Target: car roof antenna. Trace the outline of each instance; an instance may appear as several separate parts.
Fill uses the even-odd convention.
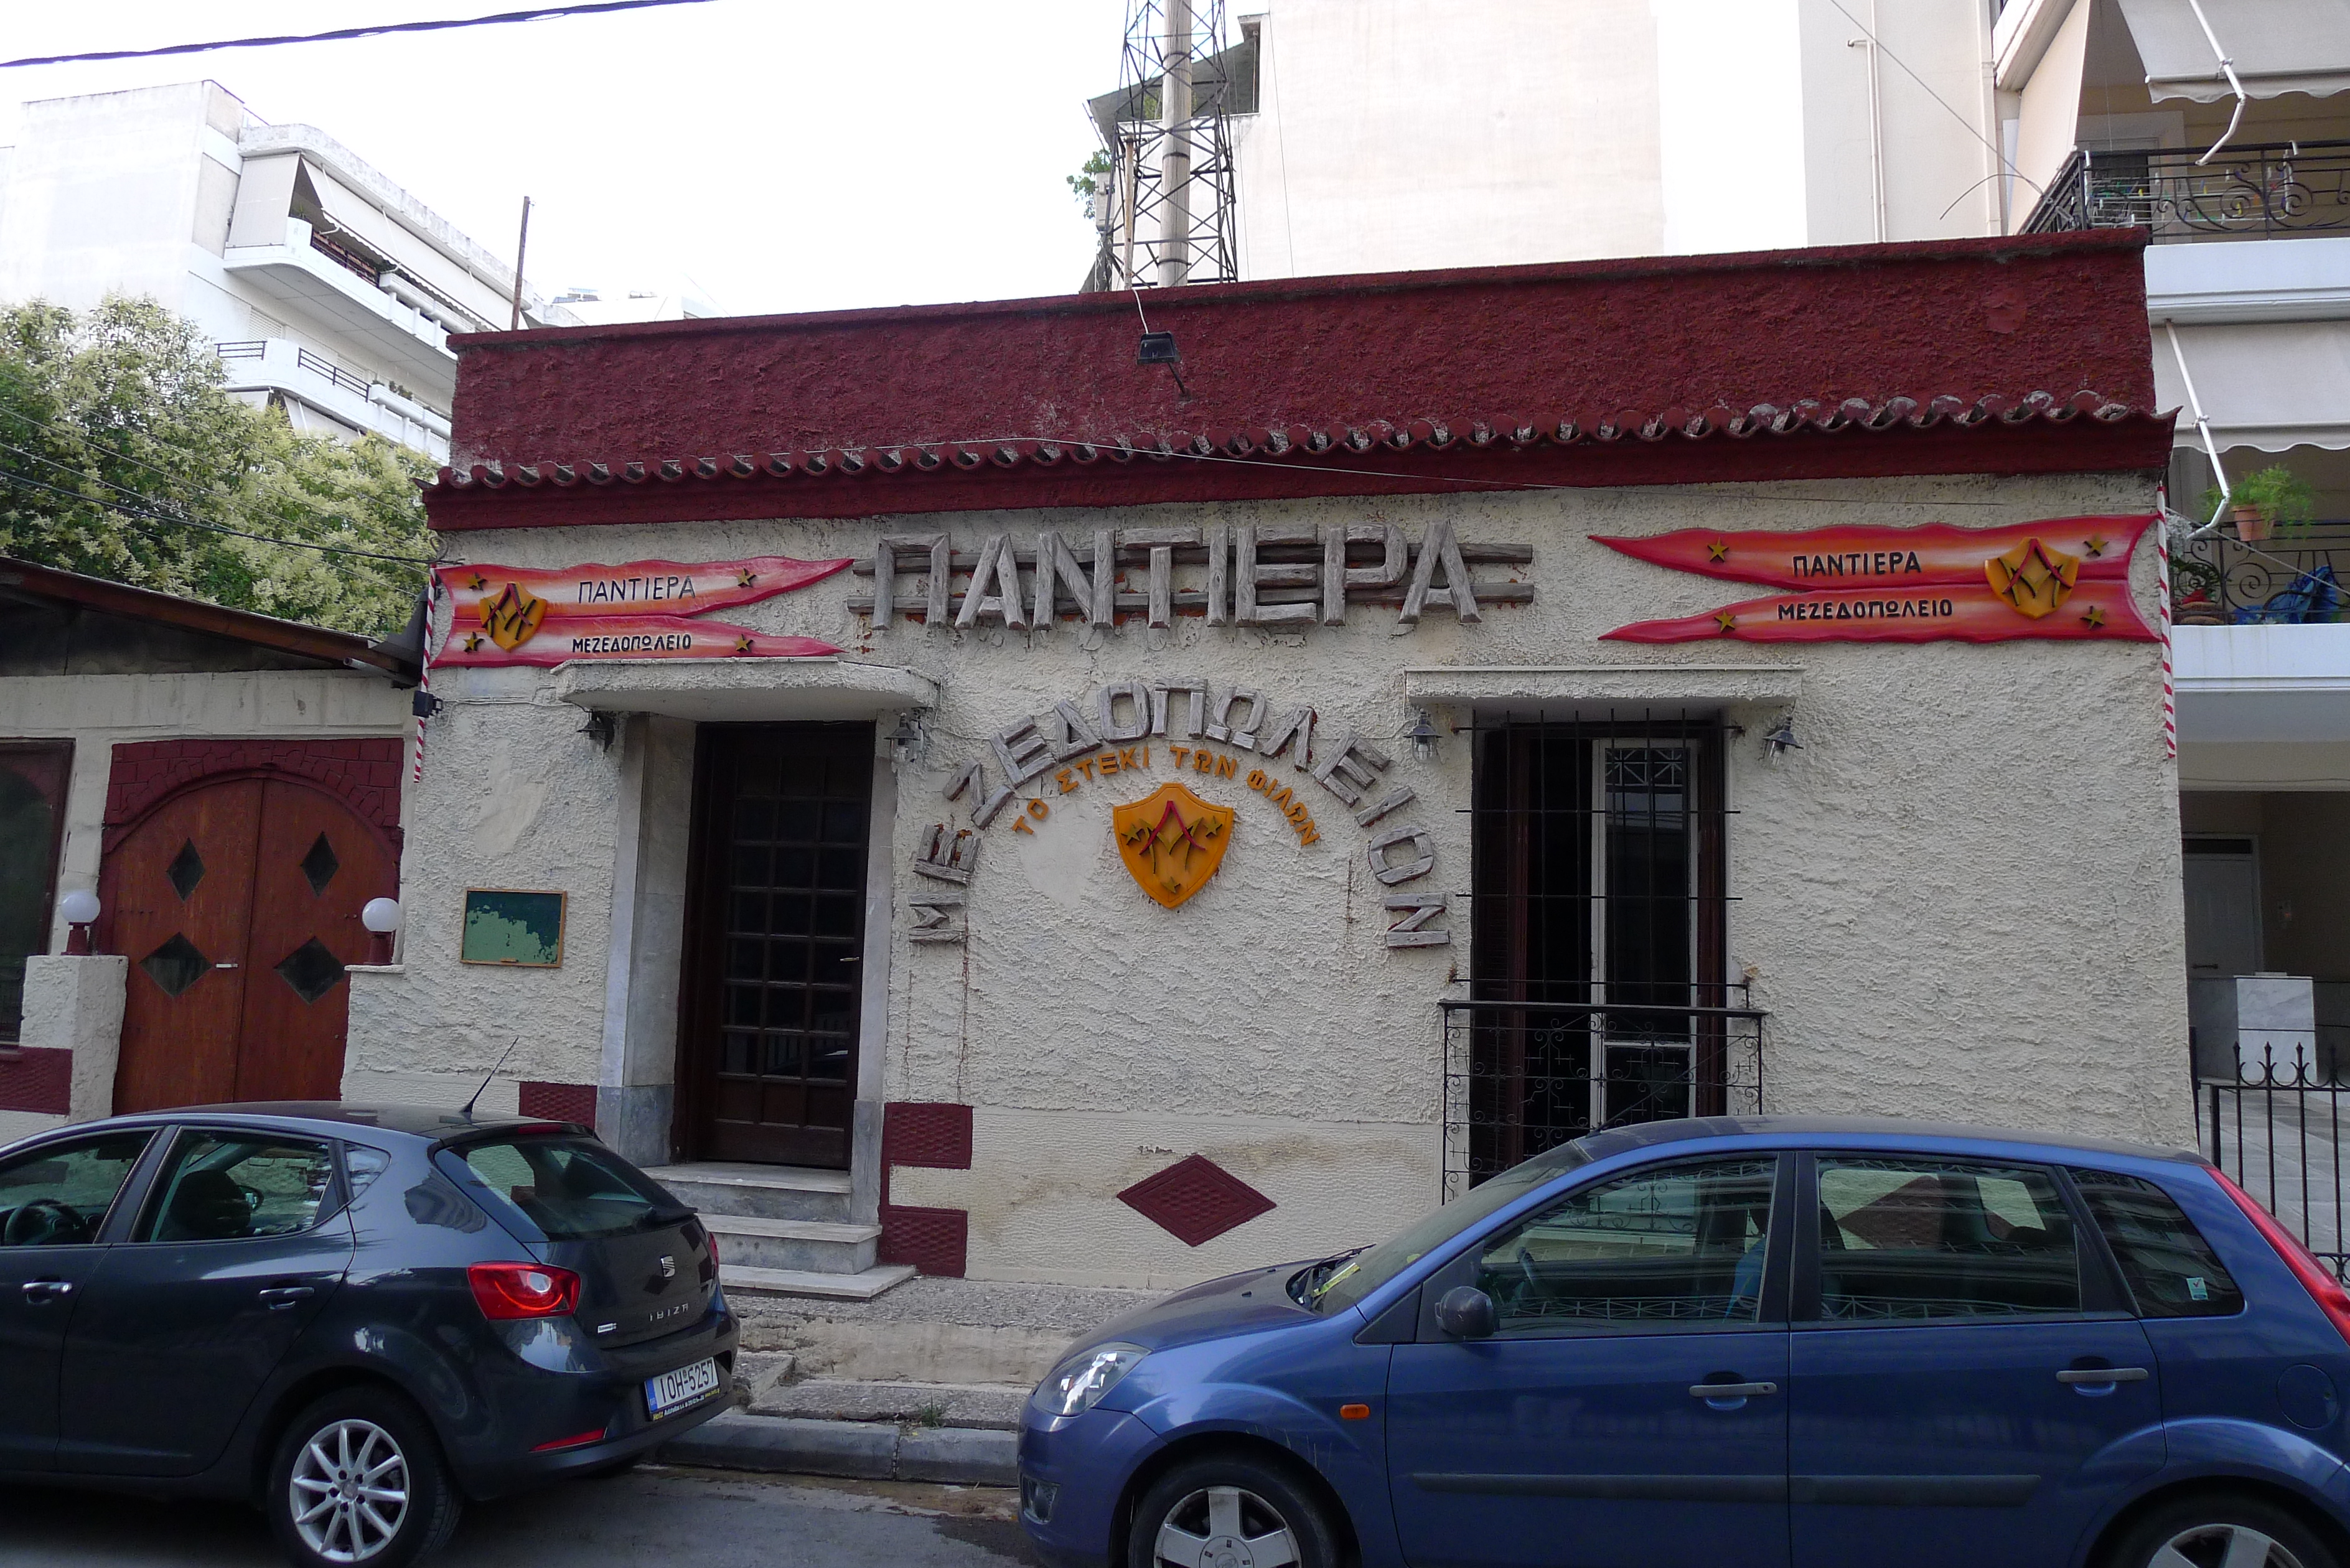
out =
[[[519,1044],[520,1035],[516,1035],[460,1112],[460,1116],[470,1116],[482,1095]]]

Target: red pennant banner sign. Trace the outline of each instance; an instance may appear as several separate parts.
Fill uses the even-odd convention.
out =
[[[719,621],[671,616],[570,617],[549,620],[515,648],[501,648],[486,631],[457,626],[435,663],[441,666],[523,665],[550,667],[575,660],[604,659],[714,659],[745,657],[788,658],[829,656],[842,651],[836,646],[814,638],[771,636]]]
[[[2154,515],[2072,517],[1980,530],[1934,524],[1908,527],[1850,525],[1804,531],[1745,532],[1690,529],[1638,540],[1594,536],[1596,542],[1644,561],[1704,576],[1794,590],[1734,604],[1703,615],[1634,623],[1604,634],[1606,639],[1668,643],[1726,637],[1752,641],[1999,641],[2022,639],[2154,640],[2127,589],[2131,556]]]
[[[437,574],[453,604],[450,636],[434,662],[443,665],[556,665],[575,659],[663,658],[808,657],[837,654],[840,649],[815,638],[770,636],[727,624],[693,618],[708,611],[748,605],[830,576],[851,565],[848,559],[808,561],[786,557],[761,557],[737,561],[689,564],[660,560],[549,569],[477,565],[437,568]]]

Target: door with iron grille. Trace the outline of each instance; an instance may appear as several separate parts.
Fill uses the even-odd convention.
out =
[[[868,823],[875,734],[870,723],[814,723],[768,726],[713,726],[703,729],[680,1087],[680,1140],[690,1158],[844,1168],[848,1164],[860,1011]]]
[[[1596,1127],[1719,1112],[1722,1107],[1722,815],[1718,732],[1709,722],[1640,722],[1596,725],[1510,724],[1479,731],[1472,809],[1474,948],[1466,1083],[1469,1176],[1474,1180]]]

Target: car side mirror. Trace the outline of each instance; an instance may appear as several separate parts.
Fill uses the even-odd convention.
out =
[[[1465,1285],[1448,1290],[1438,1301],[1433,1311],[1438,1327],[1446,1334],[1456,1339],[1480,1339],[1491,1336],[1498,1327],[1498,1314],[1492,1298],[1482,1290]]]

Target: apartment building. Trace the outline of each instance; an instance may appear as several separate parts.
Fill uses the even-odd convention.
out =
[[[16,146],[0,149],[0,301],[41,298],[84,309],[111,292],[147,296],[201,325],[217,345],[233,390],[251,401],[276,403],[297,427],[350,435],[370,431],[445,460],[456,363],[448,334],[507,327],[515,297],[513,266],[317,128],[267,125],[220,84],[201,81],[26,103]],[[520,298],[526,325],[570,324],[576,318],[525,286]]]

